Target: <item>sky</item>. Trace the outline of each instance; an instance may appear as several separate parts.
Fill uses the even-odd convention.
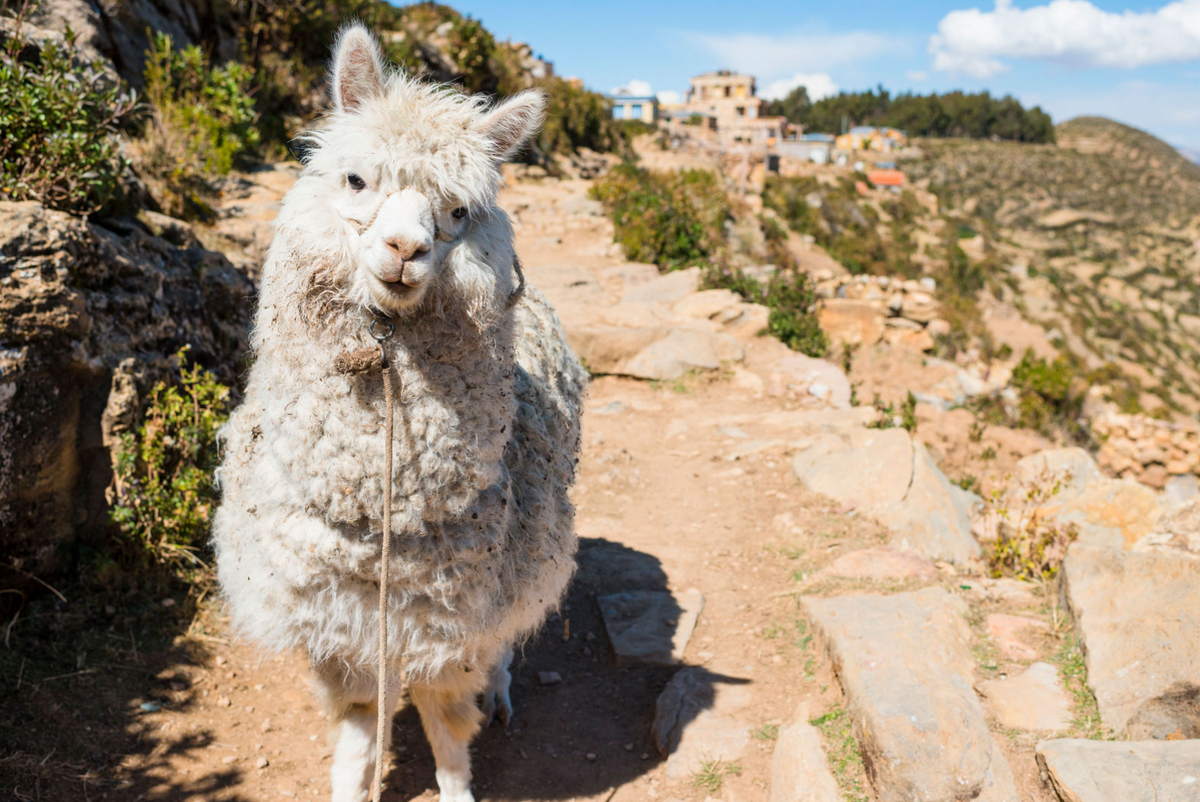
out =
[[[894,92],[990,91],[995,95],[1011,94],[1025,104],[1041,106],[1057,123],[1084,114],[1102,115],[1148,131],[1178,147],[1200,149],[1200,0],[1130,5],[1131,0],[949,1],[858,0],[852,3],[749,0],[722,3],[615,0],[588,3],[472,0],[451,3],[460,11],[479,19],[499,38],[528,42],[536,52],[554,63],[557,75],[581,77],[589,88],[606,93],[622,86],[672,102],[686,92],[689,76],[723,67],[756,75],[759,96],[780,97],[802,82],[812,97],[882,85]]]

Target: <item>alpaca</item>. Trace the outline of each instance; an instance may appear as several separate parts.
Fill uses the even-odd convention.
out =
[[[418,83],[387,68],[372,34],[355,24],[338,36],[331,75],[333,108],[323,127],[307,136],[310,149],[303,174],[284,199],[264,268],[252,339],[256,357],[243,401],[222,431],[226,454],[218,476],[224,495],[213,525],[219,579],[237,629],[268,648],[305,650],[319,692],[335,723],[332,780],[334,802],[367,799],[374,770],[381,517],[385,497],[393,510],[388,611],[387,713],[394,713],[404,683],[433,749],[441,801],[471,802],[468,743],[483,722],[512,715],[509,666],[514,646],[535,631],[560,600],[574,568],[573,508],[568,498],[579,450],[581,400],[587,379],[548,303],[532,288],[513,306],[518,276],[510,221],[496,206],[501,164],[523,146],[542,124],[544,98],[526,91],[498,105],[443,87]],[[383,378],[378,370],[348,377],[333,368],[339,354],[373,346],[373,330],[394,332],[382,344],[397,384],[393,473],[384,477]]]

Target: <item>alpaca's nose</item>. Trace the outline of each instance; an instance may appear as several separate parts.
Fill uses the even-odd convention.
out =
[[[430,247],[428,243],[415,241],[407,238],[391,238],[386,240],[387,246],[403,261],[409,261],[429,251]]]

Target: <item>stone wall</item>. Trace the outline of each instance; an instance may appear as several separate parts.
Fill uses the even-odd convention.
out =
[[[933,278],[925,277],[919,280],[903,280],[881,276],[832,276],[827,273],[816,275],[817,293],[823,299],[819,318],[833,345],[872,345],[882,340],[892,344],[906,345],[920,351],[932,351],[936,335],[949,333],[950,325],[940,317],[940,305],[932,295],[937,286]]]
[[[1191,474],[1200,475],[1200,426],[1193,423],[1176,423],[1153,419],[1141,414],[1125,414],[1108,410],[1097,414],[1091,421],[1092,431],[1103,443],[1098,455],[1098,462],[1102,467],[1119,476],[1132,478],[1156,488],[1163,488],[1171,476]]]

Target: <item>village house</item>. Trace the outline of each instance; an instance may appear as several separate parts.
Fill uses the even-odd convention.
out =
[[[762,115],[763,100],[756,96],[755,77],[724,70],[719,70],[692,78],[686,101],[682,108],[674,114],[674,119],[695,124],[700,123],[703,128],[716,131],[718,143],[725,146],[742,144],[771,147],[783,139],[788,123],[785,117]]]
[[[607,96],[611,104],[611,112],[613,120],[638,120],[650,124],[655,124],[659,118],[658,100],[652,96],[635,96],[622,91]]]
[[[856,126],[836,138],[836,148],[840,150],[857,151],[872,150],[882,152],[891,152],[907,146],[907,136],[905,132],[891,127]]]

